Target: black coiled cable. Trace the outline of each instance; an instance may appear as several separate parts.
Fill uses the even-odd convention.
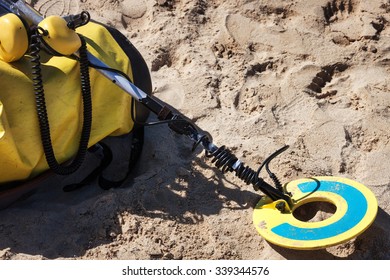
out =
[[[90,82],[86,44],[84,39],[81,35],[80,37],[82,44],[79,50],[80,62],[81,86],[83,106],[83,125],[77,153],[72,162],[68,165],[62,165],[58,163],[54,153],[50,132],[50,128],[47,111],[41,69],[40,54],[42,40],[42,36],[47,35],[45,29],[37,28],[31,38],[30,52],[32,67],[32,77],[35,95],[36,105],[40,131],[42,144],[47,163],[53,172],[60,175],[68,175],[74,173],[81,165],[85,158],[91,131],[92,121],[92,103]]]
[[[247,184],[251,184],[256,185],[258,181],[262,179],[257,176],[257,172],[246,166],[241,162],[239,163],[237,167],[233,168],[233,166],[239,159],[229,151],[225,146],[222,146],[213,152],[206,152],[206,157],[212,158],[211,162],[219,169],[224,173],[236,171],[236,176],[242,180]]]
[[[275,200],[282,198],[283,199],[289,199],[287,195],[283,193],[282,187],[280,182],[276,175],[271,172],[268,167],[269,162],[275,157],[288,148],[288,145],[280,149],[267,158],[259,168],[257,171],[255,171],[249,167],[244,164],[243,162],[239,161],[237,157],[231,153],[231,151],[224,146],[222,146],[211,152],[206,150],[206,156],[212,159],[212,163],[219,169],[224,173],[229,172],[235,171],[236,176],[247,184],[247,185],[252,184],[256,191],[260,190],[272,199]],[[258,176],[263,166],[266,166],[267,171],[275,185],[276,189],[266,183],[263,179]]]

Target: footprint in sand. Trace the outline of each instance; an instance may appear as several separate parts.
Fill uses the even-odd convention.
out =
[[[356,7],[356,1],[350,0],[332,0],[327,3],[326,6],[322,7],[323,8],[325,20],[327,24],[329,24],[337,19],[346,17],[353,12]]]
[[[79,1],[75,0],[71,0],[67,1],[63,0],[40,0],[36,1],[32,1],[33,7],[40,12],[43,16],[56,15],[61,15],[74,14],[79,12]]]
[[[349,66],[345,64],[341,63],[336,63],[336,64],[325,66],[321,68],[321,69],[312,80],[310,84],[306,87],[304,91],[311,96],[320,99],[328,97],[336,94],[338,90],[331,89],[333,90],[326,90],[326,85],[332,82],[333,77],[336,73],[340,72],[344,72]]]
[[[322,6],[324,17],[324,23],[334,32],[344,33],[344,37],[349,38],[347,39],[352,42],[362,39],[360,38],[379,40],[380,38],[380,33],[385,29],[386,22],[385,18],[379,14],[375,15],[373,12],[369,12],[369,4],[366,2],[358,0],[334,0],[327,2],[326,6]],[[344,44],[342,40],[340,43],[337,39],[335,43]],[[386,8],[383,4],[380,8]]]

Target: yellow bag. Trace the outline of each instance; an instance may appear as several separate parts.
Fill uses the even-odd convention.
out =
[[[0,60],[0,184],[9,182],[29,179],[48,169],[42,146],[37,116],[33,85],[29,58],[25,56],[21,60],[9,64]],[[77,61],[66,57],[50,56],[41,51],[42,71],[46,102],[54,151],[58,161],[62,163],[72,158],[77,152],[83,120],[80,75],[80,66]],[[131,97],[95,70],[91,68],[90,77],[92,100],[92,127],[89,146],[93,145],[108,136],[115,136],[128,133],[133,129],[134,124],[130,116]],[[113,36],[106,27],[95,23],[90,23],[77,29],[77,32],[83,35],[87,43],[87,50],[109,66],[128,74],[131,79],[133,79],[132,67],[128,55]]]

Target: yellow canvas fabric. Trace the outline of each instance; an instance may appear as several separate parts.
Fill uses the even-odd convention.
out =
[[[11,63],[7,63],[0,60],[0,183],[28,179],[48,169],[42,147],[36,109],[29,56],[25,55],[21,60]],[[79,62],[66,57],[54,57],[41,52],[42,71],[48,115],[54,151],[59,162],[63,162],[70,159],[77,152],[82,125],[82,104]],[[95,70],[91,68],[90,72],[93,112],[92,129],[89,147],[108,136],[116,136],[130,132],[134,126],[130,116],[131,97]],[[131,65],[129,59],[108,31],[102,25],[90,23],[76,30],[85,37],[90,52],[111,67],[126,72],[132,79]]]

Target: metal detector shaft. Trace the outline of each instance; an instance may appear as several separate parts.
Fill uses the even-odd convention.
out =
[[[34,9],[24,1],[19,0],[15,1],[9,0],[4,0],[5,3],[7,3],[12,12],[13,12],[21,17],[30,25],[36,25],[43,20],[43,16],[41,15]]]
[[[198,128],[189,120],[185,116],[166,106],[155,97],[148,95],[128,80],[118,73],[107,70],[97,69],[107,78],[109,79],[119,87],[130,95],[157,115],[160,120],[173,120],[169,125],[170,128],[177,133],[185,135],[189,137],[197,144],[201,144],[207,153],[213,156],[219,149],[216,145],[212,143],[209,136]],[[283,199],[288,202],[291,200],[289,196],[271,186],[261,179],[257,178],[254,188],[263,192],[273,200]],[[233,162],[229,162],[230,171],[235,171],[236,174],[241,173],[240,169],[242,169],[243,163],[237,158],[233,157]],[[91,63],[102,68],[107,68],[108,66],[88,52],[88,57]],[[249,182],[253,184],[253,181]]]

